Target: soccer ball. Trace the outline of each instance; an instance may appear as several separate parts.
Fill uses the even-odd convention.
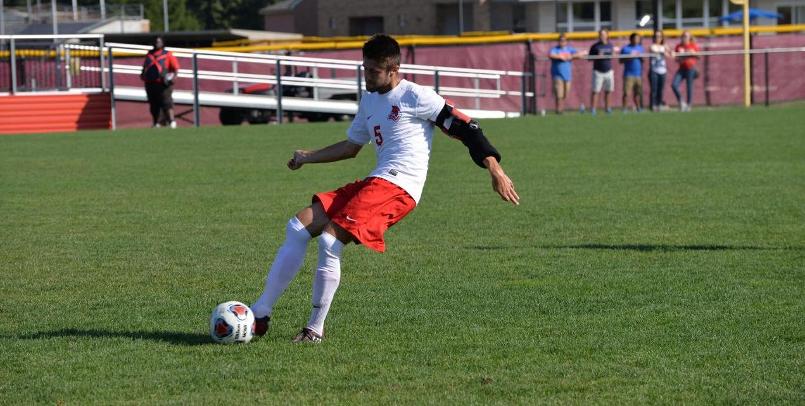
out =
[[[210,321],[210,334],[213,340],[218,343],[228,344],[235,343],[247,343],[252,339],[255,326],[255,318],[253,313],[250,308],[241,302],[233,301],[229,301],[218,305],[212,313]]]

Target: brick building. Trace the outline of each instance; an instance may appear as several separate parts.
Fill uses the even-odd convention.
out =
[[[322,36],[366,35],[379,32],[401,35],[407,34],[448,35],[459,33],[459,2],[454,0],[284,0],[259,10],[264,17],[266,30],[291,32]],[[602,28],[621,30],[634,29],[642,16],[651,13],[653,0],[465,0],[462,5],[464,31],[556,32],[561,31],[592,31]],[[661,23],[664,28],[695,28],[720,26],[719,17],[740,9],[726,0],[660,0]],[[756,20],[752,24],[788,24],[805,23],[805,0],[752,0],[752,7],[779,12],[782,17],[779,21],[764,19]]]

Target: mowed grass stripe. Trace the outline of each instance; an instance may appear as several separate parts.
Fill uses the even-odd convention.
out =
[[[800,403],[805,401],[805,277],[803,273],[805,238],[805,142],[800,134],[805,122],[800,108],[700,111],[689,113],[553,117],[481,122],[504,157],[503,164],[517,185],[523,205],[510,208],[492,193],[487,174],[472,163],[460,143],[436,135],[429,179],[420,206],[388,234],[389,251],[381,256],[356,245],[346,248],[342,280],[327,326],[327,341],[321,346],[293,346],[288,340],[307,319],[316,245],[312,242],[303,270],[278,305],[271,335],[244,346],[218,346],[207,340],[207,318],[215,304],[228,300],[252,301],[259,295],[267,266],[282,240],[285,221],[315,193],[365,176],[375,162],[370,145],[355,160],[288,171],[284,166],[293,149],[323,146],[344,139],[345,124],[316,124],[0,137],[0,310],[0,403],[188,403],[192,402],[477,403]]]

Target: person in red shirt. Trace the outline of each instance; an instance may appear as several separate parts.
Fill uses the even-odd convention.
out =
[[[152,118],[153,127],[159,127],[167,121],[171,128],[176,128],[172,96],[173,84],[179,69],[178,59],[170,52],[164,49],[164,40],[160,37],[156,37],[153,50],[148,52],[144,61],[141,77],[145,84],[145,88]]]
[[[693,92],[693,81],[698,77],[698,73],[694,67],[699,57],[696,55],[689,55],[699,52],[699,48],[694,41],[692,36],[689,31],[684,31],[681,38],[681,42],[675,47],[675,53],[684,53],[685,55],[676,57],[679,64],[679,68],[674,77],[672,84],[672,89],[678,101],[681,111],[690,111],[692,102]],[[686,80],[686,87],[687,91],[686,98],[686,102],[682,102],[681,94],[679,88],[682,80]]]

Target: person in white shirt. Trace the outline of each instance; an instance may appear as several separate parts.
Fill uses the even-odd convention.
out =
[[[519,197],[512,182],[500,165],[500,154],[488,141],[477,122],[462,113],[432,90],[399,78],[400,52],[398,43],[391,36],[376,34],[363,45],[363,66],[367,93],[363,94],[358,111],[347,133],[347,139],[318,150],[296,150],[287,165],[292,170],[297,170],[306,164],[332,162],[355,157],[365,144],[374,143],[377,165],[368,177],[335,190],[314,195],[310,206],[303,209],[290,219],[286,227],[286,239],[277,254],[267,276],[263,293],[252,306],[256,318],[255,335],[260,336],[267,334],[274,305],[301,268],[308,242],[318,236],[319,254],[312,295],[313,308],[307,325],[293,338],[293,342],[320,342],[324,335],[324,322],[340,280],[340,259],[344,246],[350,242],[356,242],[379,252],[385,252],[383,233],[413,210],[420,198],[427,174],[434,126],[464,143],[476,164],[489,171],[494,189],[504,201],[519,205]]]
[[[659,111],[664,103],[663,93],[667,74],[667,68],[666,57],[670,56],[670,50],[665,44],[664,39],[664,35],[662,31],[655,31],[653,37],[653,43],[650,47],[650,70],[649,74],[650,88],[650,103],[652,111]]]

